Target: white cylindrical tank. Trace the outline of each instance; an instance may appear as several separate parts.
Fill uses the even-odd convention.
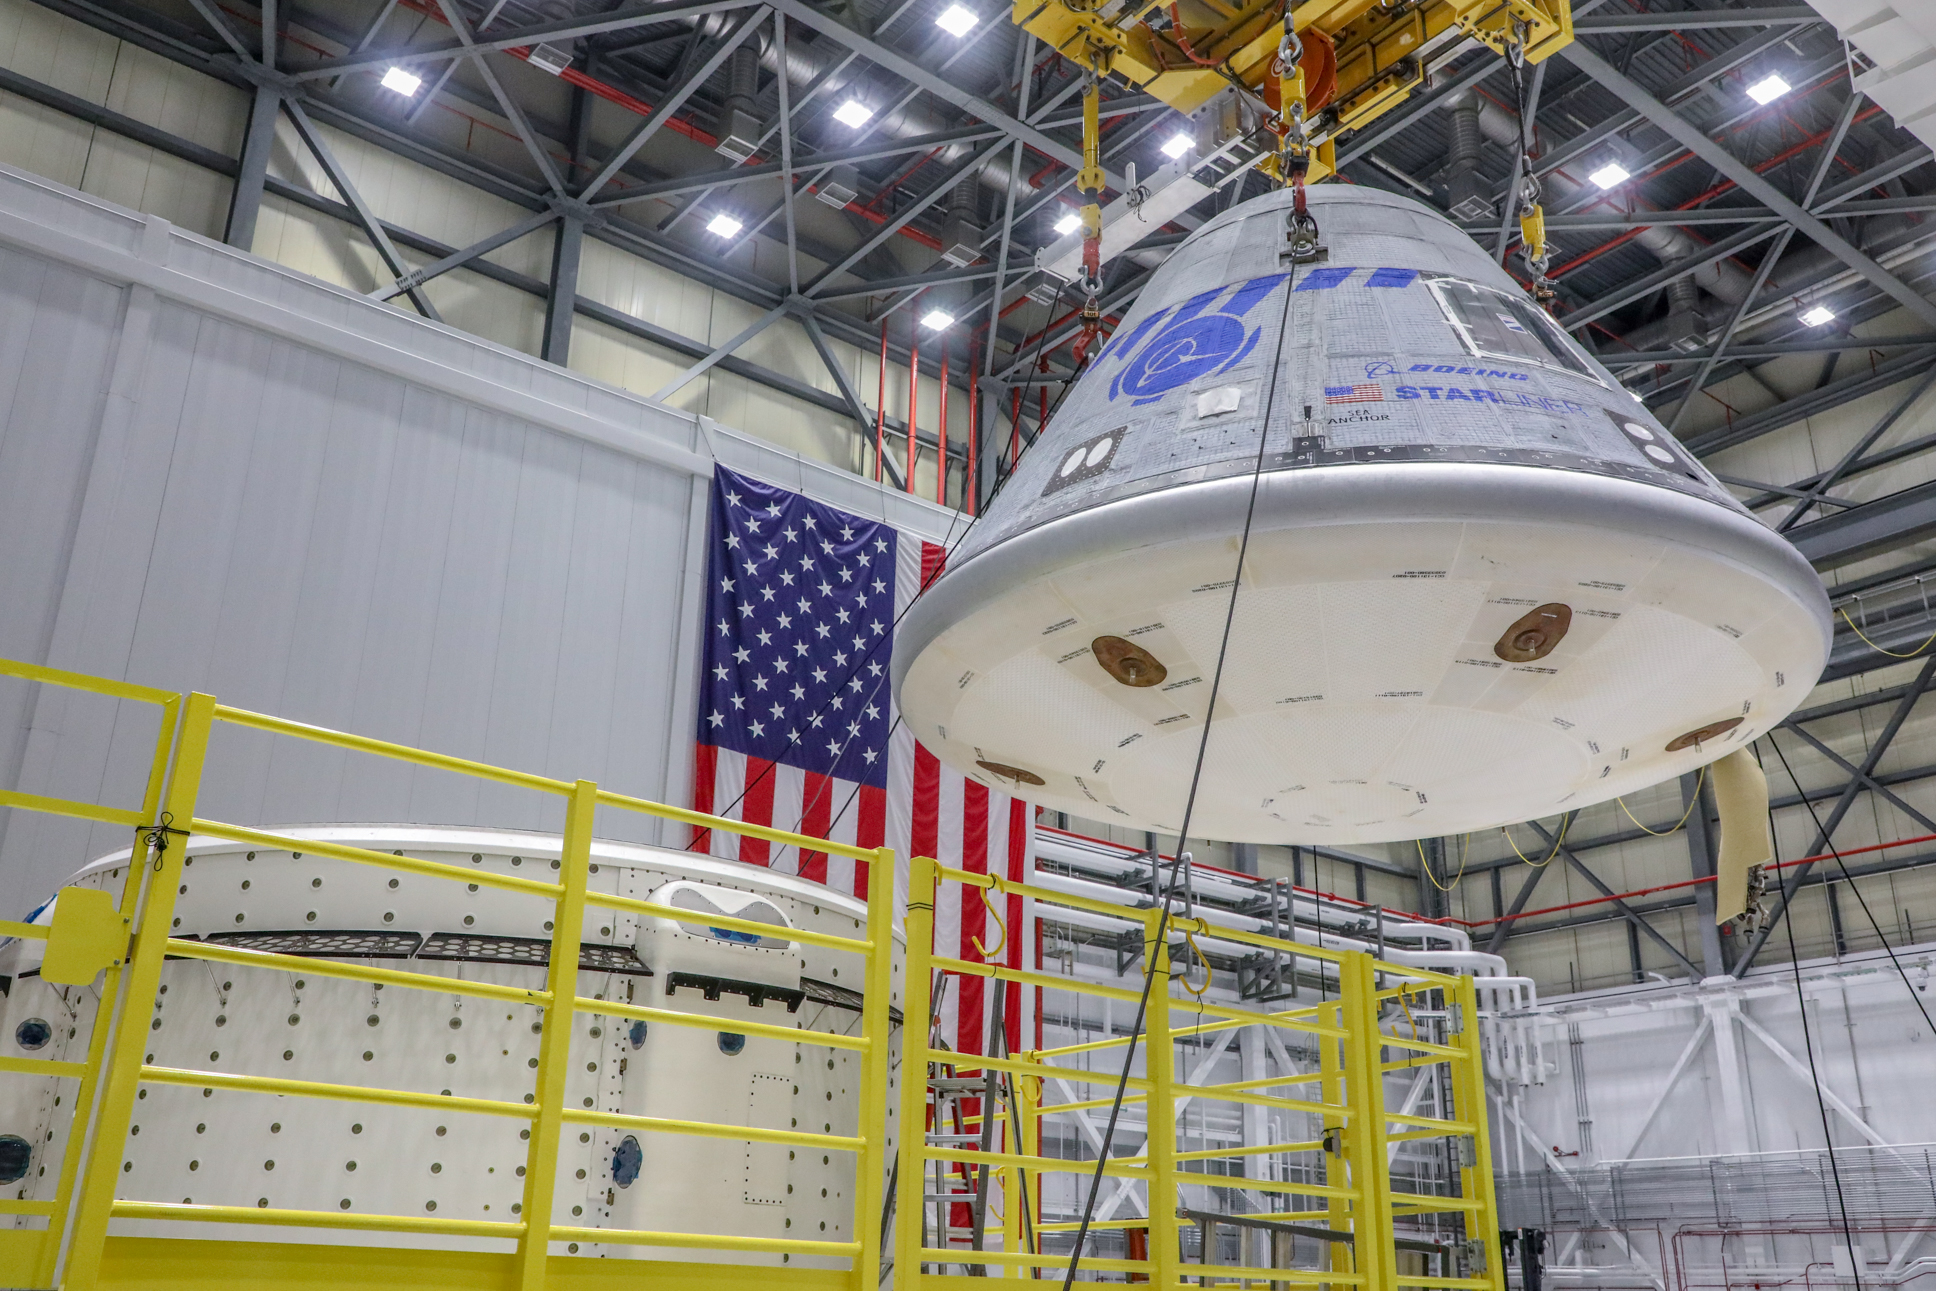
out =
[[[1255,515],[1191,832],[1253,842],[1369,842],[1449,835],[1595,803],[1695,768],[1763,733],[1805,697],[1825,661],[1831,629],[1820,579],[1791,545],[1759,523],[1465,234],[1417,201],[1363,188],[1320,186],[1308,194],[1330,255],[1322,265],[1282,261],[1289,192],[1253,199],[1201,227],[1158,272],[1015,473],[905,620],[893,658],[897,699],[916,736],[956,769],[1059,810],[1173,833],[1179,827],[1206,719],[1254,477]]]
[[[589,888],[693,911],[691,922],[587,908],[578,994],[706,1017],[704,1029],[581,1012],[575,1019],[565,1105],[631,1115],[857,1135],[860,1053],[749,1035],[735,1025],[748,1020],[806,1031],[859,1034],[862,959],[791,939],[793,928],[864,939],[865,903],[796,877],[665,848],[594,842]],[[128,1199],[513,1222],[521,1206],[528,1123],[516,1118],[153,1083],[140,1089],[117,1196]],[[542,1012],[534,1006],[179,958],[167,961],[149,1029],[148,1064],[519,1102],[533,1092]],[[543,990],[554,903],[519,893],[196,836],[188,840],[174,936]],[[828,1241],[853,1240],[854,1154],[705,1137],[566,1124],[552,1220],[559,1225]],[[44,982],[37,973],[44,941],[0,942],[0,1055],[82,1061],[93,1022],[94,991]],[[345,826],[292,828],[281,832],[502,874],[551,879],[561,853],[557,835],[460,828]],[[71,1126],[73,1081],[12,1076],[0,1083],[0,1183],[7,1197],[52,1200]],[[153,1236],[341,1242],[328,1231],[116,1220],[113,1231]],[[842,1268],[842,1259],[573,1244],[573,1253]],[[125,850],[88,866],[70,882],[120,893],[129,857]],[[348,1240],[375,1245],[493,1247],[495,1240],[367,1233]],[[708,914],[773,924],[771,937],[709,926]]]

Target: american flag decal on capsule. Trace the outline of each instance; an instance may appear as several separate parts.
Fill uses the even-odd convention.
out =
[[[1382,387],[1376,383],[1359,383],[1345,386],[1325,386],[1325,402],[1330,405],[1382,402],[1385,398]]]

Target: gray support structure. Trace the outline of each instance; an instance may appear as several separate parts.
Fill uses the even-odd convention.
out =
[[[1680,776],[1681,797],[1686,816],[1685,832],[1692,876],[1697,879],[1714,877],[1717,851],[1708,809],[1711,792],[1702,773]],[[1697,921],[1702,953],[1702,965],[1708,978],[1727,974],[1726,948],[1715,920],[1716,892],[1714,884],[1704,883],[1694,888]]]
[[[1858,772],[1846,785],[1806,851],[1805,856],[1818,856],[1829,843],[1835,830],[1865,787],[1865,779],[1871,775],[1918,700],[1936,675],[1936,657],[1932,657],[1925,665],[1903,695],[1885,726],[1872,742]],[[1751,939],[1731,972],[1737,978],[1743,977],[1752,966],[1760,951],[1788,911],[1790,904],[1813,868],[1814,862],[1808,861],[1788,871],[1780,893],[1779,902],[1770,917]]]
[[[559,366],[568,366],[572,327],[577,301],[577,287],[582,251],[585,220],[580,214],[567,212],[560,217],[555,233],[540,357]]]
[[[285,100],[283,105],[298,133],[354,214],[359,225],[393,275],[401,278],[411,273],[381,222],[365,201],[301,105],[292,99]],[[407,289],[410,299],[425,317],[441,322],[441,317],[421,288]]]
[[[1754,167],[1740,160],[1700,129],[1654,98],[1646,89],[1576,42],[1558,53],[1626,101],[1671,137],[1784,218],[1874,285],[1927,323],[1936,324],[1936,303],[1917,293],[1762,176]]]
[[[1684,954],[1621,898],[1593,871],[1557,838],[1535,821],[1526,823],[1543,841],[1546,846],[1555,850],[1561,858],[1604,897],[1608,898],[1613,906],[1635,928],[1660,948],[1691,977],[1698,978],[1702,974]]]
[[[245,251],[252,251],[267,173],[268,160],[273,146],[282,100],[281,92],[269,85],[258,85],[251,103],[239,169],[235,177],[223,238],[224,242]]]

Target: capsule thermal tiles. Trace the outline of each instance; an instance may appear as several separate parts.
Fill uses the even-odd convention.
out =
[[[1280,260],[1289,192],[1254,199],[1205,224],[1165,264],[903,626],[894,664],[897,700],[918,739],[958,770],[1057,810],[1173,833],[1180,825],[1209,703],[1254,476],[1255,508],[1191,833],[1238,842],[1374,842],[1453,834],[1585,806],[1678,775],[1739,748],[1786,716],[1808,692],[1827,658],[1831,622],[1819,578],[1792,545],[1759,523],[1624,389],[1461,231],[1416,201],[1363,188],[1319,187],[1308,194],[1330,252],[1325,264]]]

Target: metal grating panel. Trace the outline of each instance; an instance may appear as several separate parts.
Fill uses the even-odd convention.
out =
[[[416,958],[430,960],[523,964],[538,967],[549,965],[550,942],[539,939],[483,934],[445,932],[433,934],[426,941]],[[581,946],[579,966],[581,971],[611,972],[643,976],[653,975],[629,946],[586,944]]]
[[[210,934],[202,940],[212,943],[272,953],[317,957],[409,959],[425,941],[420,933],[402,931],[300,930],[296,931],[253,931]]]

